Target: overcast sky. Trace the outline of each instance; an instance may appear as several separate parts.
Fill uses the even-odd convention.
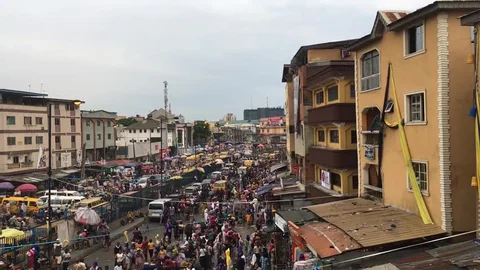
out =
[[[99,109],[115,111],[120,115],[144,115],[154,108],[163,107],[163,81],[169,81],[169,97],[173,113],[182,114],[189,120],[203,119],[217,120],[229,112],[236,114],[238,119],[243,119],[243,109],[251,107],[251,97],[254,108],[266,106],[267,96],[270,106],[284,106],[284,86],[281,82],[282,65],[289,62],[300,46],[310,44],[360,37],[370,32],[376,11],[380,9],[401,10],[414,10],[432,2],[425,0],[188,0],[149,0],[113,1],[90,0],[73,1],[57,0],[27,1],[0,1],[0,88],[24,90],[40,91],[41,82],[49,96],[84,100],[83,109]]]

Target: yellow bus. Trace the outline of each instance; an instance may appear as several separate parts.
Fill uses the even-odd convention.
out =
[[[10,205],[10,213],[14,214],[18,214],[21,210],[21,206],[22,202],[25,202],[27,206],[27,213],[31,213],[38,214],[39,207],[38,198],[26,197],[3,197],[1,203],[4,209],[9,201]]]
[[[218,190],[225,190],[226,188],[227,181],[225,180],[219,180],[221,181],[216,181],[213,185],[213,190],[217,191]]]
[[[106,208],[109,204],[109,202],[105,202],[102,198],[103,197],[95,197],[93,198],[85,199],[75,204],[71,210],[73,212],[74,212],[79,208],[87,208],[87,207],[94,210],[99,214],[104,213]]]

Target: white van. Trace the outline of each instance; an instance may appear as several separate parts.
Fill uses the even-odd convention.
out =
[[[78,191],[72,190],[60,189],[58,190],[51,190],[51,196],[81,196],[81,195]],[[44,197],[44,196],[48,197],[48,190],[44,191],[42,191],[36,194],[40,197]]]
[[[85,199],[87,199],[83,196],[53,196],[52,194],[51,199],[51,206],[54,211],[63,211],[68,208]],[[39,198],[39,203],[41,207],[47,207],[48,203],[48,194],[47,196],[43,196]]]
[[[149,220],[158,219],[159,219],[163,218],[163,214],[165,209],[170,207],[172,199],[158,199],[154,201],[153,201],[148,204],[148,216]]]

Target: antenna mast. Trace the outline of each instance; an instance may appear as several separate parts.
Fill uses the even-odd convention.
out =
[[[167,88],[168,86],[168,82],[166,81],[162,82],[164,83],[164,106],[165,114],[167,114],[168,110],[168,88]]]
[[[171,109],[171,103],[169,103],[169,112],[170,116],[172,112]]]
[[[268,108],[269,107],[268,100],[268,95],[266,98],[266,107]]]

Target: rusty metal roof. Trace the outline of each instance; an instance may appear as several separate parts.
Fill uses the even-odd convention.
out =
[[[410,13],[409,11],[396,11],[384,10],[380,10],[382,11],[378,11],[378,13],[386,26],[404,17]]]
[[[306,208],[313,212],[328,222],[336,226],[345,232],[358,242],[362,247],[373,247],[403,241],[438,235],[446,233],[439,227],[432,224],[424,224],[420,217],[402,210],[361,198],[352,199],[310,206]]]
[[[300,226],[301,235],[304,240],[311,251],[316,253],[316,256],[322,258],[326,258],[341,254],[341,253],[361,248],[361,245],[351,237],[337,227],[325,222],[310,222],[301,227]]]

